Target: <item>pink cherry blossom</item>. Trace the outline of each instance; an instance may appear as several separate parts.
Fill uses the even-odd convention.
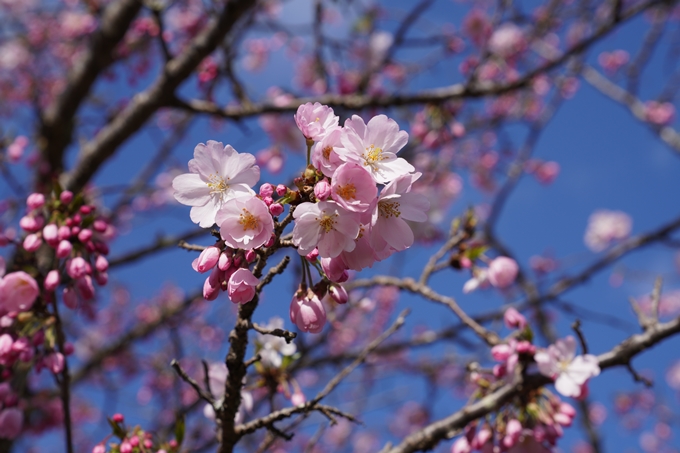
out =
[[[201,227],[208,228],[215,223],[217,213],[224,203],[236,197],[254,195],[252,188],[260,178],[260,169],[255,164],[255,156],[246,153],[240,154],[230,145],[223,146],[222,142],[208,141],[207,144],[198,144],[194,151],[194,159],[189,161],[189,173],[179,175],[173,180],[174,196],[178,202],[192,207],[190,214],[191,219]]]
[[[513,23],[506,23],[499,26],[493,33],[489,39],[488,44],[488,48],[490,52],[503,58],[508,58],[522,52],[526,47],[526,42],[523,31],[518,26]]]
[[[356,163],[364,167],[369,171],[376,183],[383,184],[414,171],[414,167],[402,158],[395,156],[408,142],[408,132],[400,131],[398,124],[393,120],[384,115],[375,116],[366,124],[361,117],[355,115],[346,121],[341,140],[343,147],[335,150],[343,161]]]
[[[337,148],[341,147],[341,138],[343,133],[341,128],[337,128],[328,133],[323,139],[315,144],[312,151],[311,160],[313,165],[327,177],[332,177],[337,167],[343,163],[336,150]]]
[[[343,251],[352,251],[355,247],[355,239],[359,232],[359,222],[355,213],[349,212],[333,201],[323,201],[315,204],[307,202],[301,204],[296,207],[294,212],[295,224],[293,231],[293,242],[298,248],[298,253],[303,256],[318,246],[319,254],[322,258],[335,258]]]
[[[260,247],[269,240],[274,230],[274,221],[265,202],[253,196],[232,199],[224,203],[217,215],[216,220],[219,227],[221,236],[230,247],[248,250]]]
[[[313,291],[309,290],[296,292],[291,302],[290,309],[290,319],[302,331],[313,333],[320,333],[324,326],[326,321],[326,312],[321,302]]]
[[[56,374],[60,373],[64,368],[64,356],[59,352],[54,352],[49,354],[43,358],[43,365],[53,373]]]
[[[331,282],[340,283],[346,281],[349,277],[347,270],[348,268],[341,256],[334,258],[321,258],[320,262],[323,270],[327,277]]]
[[[331,186],[326,178],[324,178],[316,183],[314,187],[314,194],[318,201],[324,201],[328,199],[331,194]]]
[[[21,271],[17,271],[5,275],[0,282],[0,311],[13,312],[24,311],[30,309],[38,296],[39,292],[39,288],[37,283],[34,278],[25,272]]]
[[[490,283],[497,288],[505,288],[511,285],[515,280],[520,269],[514,259],[502,256],[496,258],[490,263],[488,271],[488,278]]]
[[[420,177],[421,173],[401,175],[384,187],[372,211],[372,225],[370,239],[370,243],[374,251],[378,253],[391,249],[398,251],[404,250],[413,244],[414,236],[412,231],[406,220],[417,222],[423,222],[427,220],[427,212],[430,206],[429,202],[424,195],[410,191],[413,183]]]
[[[595,252],[598,252],[603,250],[615,241],[624,239],[629,236],[632,228],[632,220],[630,216],[625,213],[620,211],[598,210],[593,213],[589,218],[588,224],[584,240],[589,249]]]
[[[331,196],[338,204],[349,211],[358,212],[364,212],[369,209],[376,198],[378,190],[369,172],[364,169],[361,165],[354,163],[345,163],[338,167],[332,177]]]
[[[294,117],[296,124],[307,140],[320,141],[329,133],[338,127],[339,119],[334,113],[332,108],[316,102],[315,104],[307,103],[299,106]]]
[[[471,453],[472,449],[467,438],[465,436],[461,436],[453,444],[451,449],[451,453]]]
[[[581,394],[583,385],[592,377],[599,375],[600,371],[598,360],[595,356],[590,354],[575,356],[576,346],[576,340],[571,335],[563,339],[557,340],[555,344],[549,346],[547,350],[542,350],[536,353],[534,357],[540,372],[544,375],[555,379],[555,388],[561,394],[568,397],[577,397]]]
[[[240,268],[233,273],[229,279],[228,284],[228,293],[229,297],[233,303],[246,303],[251,301],[255,295],[256,291],[256,287],[259,283],[259,281],[248,268]]]
[[[345,251],[340,254],[339,258],[341,258],[344,263],[346,269],[351,269],[355,271],[360,271],[366,268],[372,267],[373,265],[379,258],[378,256],[370,244],[370,240],[371,224],[361,224],[357,238],[355,240],[355,248],[351,251]]]

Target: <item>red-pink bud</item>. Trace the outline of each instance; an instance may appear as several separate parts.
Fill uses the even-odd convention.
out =
[[[319,254],[318,248],[315,247],[314,249],[305,256],[308,261],[312,262],[312,263],[317,261]]]
[[[89,229],[82,229],[78,234],[78,238],[81,242],[85,243],[89,241],[92,238],[93,234],[91,230]]]
[[[42,245],[42,241],[38,235],[34,234],[30,234],[26,236],[23,242],[23,247],[26,251],[30,252],[34,252]]]
[[[49,271],[45,278],[44,283],[45,290],[49,291],[53,291],[59,286],[60,282],[60,275],[58,270],[54,269]]]
[[[269,206],[269,210],[272,215],[273,216],[277,216],[281,215],[284,211],[284,206],[279,203],[273,203]]]
[[[275,242],[275,236],[273,236],[263,245],[266,247],[271,247]]]
[[[137,447],[139,444],[139,439],[137,436],[133,436],[129,441],[131,446],[133,447]]]
[[[79,226],[75,226],[71,227],[71,233],[73,236],[77,236],[80,233],[81,229]]]
[[[277,184],[276,191],[277,195],[282,196],[283,196],[288,192],[288,188],[284,185],[283,184],[279,184],[278,186]]]
[[[573,406],[567,403],[563,402],[561,402],[558,409],[559,412],[564,414],[571,418],[577,417],[576,416],[576,411]]]
[[[514,308],[510,307],[505,311],[504,316],[504,320],[506,327],[511,328],[523,329],[527,326],[527,321],[525,317]]]
[[[33,193],[28,196],[26,203],[29,209],[32,210],[38,209],[42,207],[45,203],[45,198],[43,194],[37,193]]]
[[[316,198],[320,201],[325,201],[331,194],[331,186],[326,178],[325,178],[315,184],[314,189],[314,194]]]
[[[59,242],[59,243],[56,250],[56,254],[58,258],[65,258],[69,256],[72,250],[72,244],[67,240],[63,240]]]
[[[84,205],[79,208],[80,213],[81,213],[84,215],[88,215],[94,210],[94,206]]]
[[[209,271],[215,267],[218,261],[221,252],[219,248],[215,246],[209,246],[201,252],[199,256],[195,262],[195,270],[200,273],[204,273]]]
[[[257,257],[257,253],[252,249],[245,252],[245,258],[248,263],[251,263],[255,261]]]
[[[231,265],[231,258],[226,252],[222,252],[219,258],[218,263],[218,268],[222,271],[226,271]]]
[[[67,190],[63,190],[60,195],[60,202],[66,205],[70,203],[73,199],[74,196],[72,192]]]
[[[119,424],[124,422],[124,417],[122,414],[118,413],[117,413],[112,416],[112,419],[114,422]]]
[[[66,269],[69,276],[74,279],[77,279],[86,275],[88,269],[87,262],[81,257],[76,257],[67,262]]]
[[[492,357],[497,361],[502,362],[506,360],[511,356],[513,352],[513,348],[507,344],[499,344],[494,346],[491,350]]]
[[[505,288],[511,285],[515,280],[520,269],[514,259],[502,256],[497,258],[496,258],[490,263],[488,271],[488,278],[490,283],[497,288]]]
[[[70,227],[66,226],[67,225],[62,225],[62,226],[58,228],[58,237],[59,241],[67,239],[71,237],[71,234]]]
[[[39,231],[43,224],[42,217],[25,216],[20,219],[19,224],[21,228],[25,231],[30,232],[35,232]]]
[[[98,285],[103,286],[107,284],[109,279],[108,274],[107,272],[99,272],[95,274],[95,279]]]
[[[329,293],[333,300],[339,304],[345,304],[348,300],[348,294],[344,287],[340,285],[330,285]]]
[[[76,287],[78,291],[84,300],[88,301],[93,299],[95,294],[95,289],[90,275],[84,275],[76,280]]]
[[[214,300],[218,297],[221,286],[220,276],[221,272],[218,268],[213,268],[212,272],[206,279],[204,283],[203,290],[203,295],[205,299],[210,301]]]
[[[53,224],[49,224],[44,227],[42,232],[43,234],[43,238],[51,247],[56,247],[59,241],[58,234],[58,229],[57,225]]]
[[[102,255],[98,255],[95,261],[95,268],[100,272],[106,272],[109,266],[108,260],[103,256]]]
[[[61,353],[57,352],[52,352],[54,353],[49,354],[43,358],[43,365],[53,373],[58,375],[64,368],[64,357]]]
[[[107,227],[107,222],[101,219],[98,219],[93,222],[93,229],[98,232],[102,233],[106,231]]]
[[[274,192],[274,187],[271,183],[266,183],[261,185],[259,191],[259,195],[263,198],[272,196]]]
[[[0,437],[11,439],[18,437],[22,430],[23,426],[23,413],[17,407],[10,407],[0,411]]]

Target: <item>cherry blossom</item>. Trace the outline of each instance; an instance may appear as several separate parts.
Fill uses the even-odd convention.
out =
[[[376,198],[378,190],[369,172],[359,165],[354,163],[345,163],[337,168],[333,175],[331,189],[331,198],[348,211],[359,212],[364,212],[369,209]]]
[[[233,198],[225,203],[217,214],[216,221],[220,229],[220,233],[225,242],[232,248],[239,248],[248,250],[260,247],[268,241],[273,233],[274,223],[272,216],[265,202],[256,197],[247,197]]]
[[[292,299],[289,312],[291,321],[302,331],[313,333],[320,333],[326,322],[326,312],[321,302],[314,292],[310,290],[299,290]]]
[[[352,251],[355,247],[354,240],[359,232],[359,222],[355,213],[347,211],[334,201],[323,201],[316,204],[305,202],[296,207],[293,215],[296,221],[293,231],[293,243],[297,246],[299,255],[305,255],[318,246],[320,257],[336,258],[342,251]]]
[[[421,173],[401,175],[384,187],[372,212],[372,226],[370,240],[373,250],[379,253],[389,248],[399,251],[404,250],[412,245],[414,240],[413,232],[406,221],[423,222],[427,220],[427,214],[430,204],[426,197],[419,193],[411,192],[412,184],[421,177]]]
[[[509,286],[514,282],[519,270],[517,263],[513,259],[502,256],[494,259],[490,264],[488,270],[488,281],[494,286],[498,288],[505,288]]]
[[[363,166],[369,171],[376,183],[385,184],[399,177],[415,171],[414,167],[404,159],[395,155],[405,146],[408,140],[408,133],[399,130],[398,123],[384,115],[373,116],[366,125],[361,117],[354,115],[345,122],[341,141],[343,147],[335,150],[343,161],[356,163]]]
[[[287,343],[284,338],[277,336],[258,333],[256,339],[257,351],[261,357],[260,362],[264,366],[270,368],[277,368],[281,367],[283,358],[292,356],[297,352],[297,347],[293,342]],[[278,317],[273,317],[267,324],[261,327],[268,330],[284,329],[284,320]]]
[[[303,134],[308,140],[319,141],[323,139],[326,135],[338,127],[339,117],[334,114],[333,109],[317,102],[313,104],[309,103],[300,105],[294,117],[298,127]]]
[[[211,227],[215,222],[217,213],[224,203],[236,197],[254,195],[252,188],[260,178],[260,169],[255,164],[255,156],[246,153],[240,154],[230,145],[223,146],[222,142],[208,141],[207,144],[198,144],[194,151],[194,159],[189,161],[189,172],[175,177],[173,181],[174,195],[176,200],[181,203],[192,207],[190,214],[191,220],[205,228]]]
[[[229,374],[226,364],[222,362],[208,364],[208,377],[211,390],[217,401],[221,406],[224,396],[226,380]],[[246,413],[252,411],[253,407],[253,398],[251,393],[246,390],[241,390],[241,403],[234,419],[235,423],[241,422],[245,416]],[[203,412],[204,416],[209,419],[215,419],[215,412],[213,408],[210,404],[205,404]]]
[[[602,251],[614,241],[624,239],[629,236],[632,228],[632,220],[629,215],[620,211],[598,210],[592,214],[589,218],[587,229],[585,235],[585,243],[592,251],[597,252]]]
[[[315,144],[311,156],[312,164],[327,177],[332,177],[337,167],[343,163],[336,150],[341,147],[341,138],[343,133],[342,129],[338,127],[330,132],[320,141]]]
[[[591,378],[599,375],[600,370],[597,357],[590,354],[575,356],[576,346],[575,337],[569,336],[563,339],[557,340],[555,344],[549,346],[547,350],[542,350],[536,353],[534,358],[541,373],[555,380],[555,389],[564,396],[573,397],[579,397],[586,382]]]
[[[241,268],[234,272],[229,279],[228,284],[228,293],[229,297],[233,303],[246,303],[251,301],[255,295],[256,287],[259,283],[259,281],[248,268]]]

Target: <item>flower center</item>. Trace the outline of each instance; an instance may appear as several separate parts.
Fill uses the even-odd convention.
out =
[[[399,211],[400,203],[395,201],[380,201],[378,204],[379,213],[381,217],[387,218],[394,217],[399,217],[402,212]]]
[[[324,159],[329,160],[330,158],[330,153],[331,153],[333,149],[331,146],[326,146],[328,147],[323,148],[322,152]]]
[[[336,193],[341,197],[346,200],[351,200],[356,198],[356,187],[352,184],[348,184],[343,186],[338,186]]]
[[[223,178],[217,174],[211,174],[208,178],[207,186],[211,189],[211,194],[222,194],[226,192],[229,188],[229,186]]]
[[[384,160],[382,148],[377,147],[373,144],[371,144],[370,147],[366,147],[365,160],[364,166],[373,166],[377,162]]]
[[[322,218],[319,220],[319,224],[323,229],[325,233],[329,233],[330,231],[334,229],[334,226],[336,222],[335,217],[337,217],[337,214],[334,214],[331,216],[324,214]]]
[[[244,231],[256,229],[259,225],[259,219],[248,211],[247,209],[243,208],[243,214],[239,214],[239,222],[243,227]]]

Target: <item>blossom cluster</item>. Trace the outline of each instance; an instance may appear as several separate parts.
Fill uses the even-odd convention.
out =
[[[255,297],[259,281],[249,268],[264,248],[273,246],[278,239],[275,230],[286,205],[290,206],[289,216],[293,222],[292,243],[299,253],[318,269],[327,283],[312,290],[311,273],[293,297],[290,309],[290,319],[302,330],[316,333],[322,329],[326,319],[325,310],[319,299],[328,292],[340,304],[347,300],[347,293],[337,284],[347,280],[349,270],[359,271],[410,247],[414,241],[414,235],[407,221],[420,222],[427,220],[428,199],[410,189],[421,175],[404,159],[396,155],[408,142],[408,133],[400,130],[397,123],[384,115],[375,116],[367,122],[355,115],[340,126],[339,119],[329,106],[308,103],[301,106],[293,117],[307,144],[308,165],[302,175],[295,179],[296,191],[282,185],[262,184],[257,194],[252,188],[259,180],[260,170],[253,155],[236,151],[232,146],[213,141],[197,145],[187,173],[176,177],[173,182],[176,200],[191,207],[190,218],[201,227],[208,228],[215,224],[219,227],[220,241],[205,249],[192,265],[197,272],[211,272],[204,285],[204,298],[211,300],[217,297],[220,290],[227,291],[233,303],[247,303]]]
[[[554,380],[557,392],[564,396],[580,399],[587,396],[587,383],[589,379],[598,375],[600,371],[597,358],[589,354],[576,356],[576,340],[572,337],[558,340],[546,349],[539,349],[531,343],[532,334],[526,318],[514,308],[509,308],[504,315],[505,326],[516,330],[506,342],[498,344],[491,349],[491,355],[498,363],[489,371],[477,369],[471,373],[471,379],[478,389],[475,396],[481,398],[506,377],[514,377],[521,367],[536,367],[540,373]],[[566,403],[543,387],[538,391],[529,393],[525,399],[515,401],[500,410],[493,419],[489,418],[481,424],[475,422],[467,426],[463,435],[455,441],[452,447],[452,453],[504,451],[514,453],[527,451],[548,452],[563,435],[563,429],[571,425],[576,413],[572,406]]]

